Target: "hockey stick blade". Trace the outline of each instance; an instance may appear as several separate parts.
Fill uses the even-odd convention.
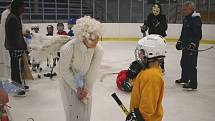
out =
[[[213,46],[210,47],[206,49],[198,50],[198,52],[201,52],[209,50],[215,47]]]
[[[100,79],[100,82],[103,82],[104,78],[109,75],[114,75],[119,73],[106,73],[102,75]]]

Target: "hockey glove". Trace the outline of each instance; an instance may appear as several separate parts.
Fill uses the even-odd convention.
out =
[[[129,113],[129,116],[128,114],[125,121],[137,121],[137,120],[136,116],[134,112],[130,112],[132,113]]]
[[[145,25],[140,26],[142,34],[143,33],[144,33],[148,30],[148,26],[144,24]]]
[[[128,79],[126,79],[123,84],[123,90],[127,92],[131,92],[132,90],[133,85],[132,84],[130,80]]]
[[[140,112],[138,108],[135,108],[134,111],[133,111],[126,117],[126,121],[145,121]]]
[[[182,50],[183,48],[183,44],[179,39],[176,44],[176,49],[178,50]]]
[[[185,48],[188,50],[192,52],[195,52],[196,50],[196,44],[195,43],[192,43],[188,44],[189,45]]]

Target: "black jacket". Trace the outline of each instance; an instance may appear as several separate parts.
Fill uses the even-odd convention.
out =
[[[22,24],[19,16],[11,12],[8,16],[6,20],[5,27],[5,35],[6,33],[5,40],[5,47],[6,49],[11,51],[14,50],[25,50],[27,49],[27,45],[24,40],[22,33]]]
[[[186,16],[183,21],[183,25],[181,33],[180,40],[185,48],[186,47],[191,43],[194,43],[196,45],[196,49],[198,49],[200,40],[202,39],[202,22],[200,16],[200,14],[198,13],[194,13],[189,16]]]
[[[147,25],[149,29],[148,33],[149,31],[149,34],[156,34],[160,35],[164,37],[167,35],[166,32],[166,31],[168,27],[166,17],[165,15],[159,14],[158,16],[152,15],[154,14],[149,14],[147,18],[147,22],[146,25]]]

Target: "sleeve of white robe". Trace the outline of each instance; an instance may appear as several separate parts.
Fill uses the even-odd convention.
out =
[[[73,56],[74,52],[73,51],[73,46],[74,46],[72,42],[73,41],[70,41],[64,45],[61,49],[60,52],[61,56],[59,61],[58,64],[59,68],[58,66],[59,70],[58,71],[59,74],[62,78],[71,88],[75,90],[76,89],[75,86],[74,81],[73,83],[74,78],[73,74],[70,70],[69,68],[70,66],[71,60]]]
[[[89,69],[86,75],[86,85],[89,90],[92,91],[94,83],[97,81],[98,77],[98,73],[100,68],[99,69],[102,60],[103,54],[104,53],[102,47],[99,45],[98,45],[95,50],[93,57],[91,61],[91,64]]]

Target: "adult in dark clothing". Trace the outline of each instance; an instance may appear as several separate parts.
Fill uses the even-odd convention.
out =
[[[157,34],[163,36],[161,37],[165,37],[167,35],[166,32],[166,31],[168,27],[167,23],[166,16],[162,14],[162,9],[160,4],[156,3],[152,5],[152,13],[149,14],[147,18],[146,23],[143,24],[146,24],[149,30],[148,31],[149,34]]]
[[[149,14],[146,21],[145,21],[143,26],[141,27],[141,31],[144,35],[144,32],[148,29],[149,36],[151,34],[157,34],[162,36],[163,37],[167,36],[166,31],[168,27],[167,23],[166,16],[162,14],[162,9],[160,4],[156,3],[152,5],[152,13]],[[161,67],[164,73],[165,70],[164,63],[164,60],[161,64]]]
[[[176,83],[180,83],[184,85],[183,86],[184,89],[193,90],[197,89],[197,63],[198,51],[199,43],[202,37],[202,23],[201,19],[200,14],[195,12],[195,4],[192,2],[188,1],[184,3],[183,12],[185,16],[185,17],[183,21],[183,25],[180,38],[177,43],[176,45],[176,49],[178,50],[182,50],[181,67],[182,68],[181,79],[175,81]]]
[[[13,0],[11,3],[11,8],[10,13],[7,17],[5,25],[5,35],[6,33],[5,40],[5,47],[9,52],[11,60],[11,80],[19,84],[22,84],[21,77],[21,73],[20,62],[22,54],[27,50],[27,45],[24,40],[22,33],[22,25],[21,21],[20,16],[24,11],[24,1],[22,0]],[[19,96],[25,95],[25,91],[22,91],[17,94]],[[26,86],[25,86],[25,88],[30,88]]]

